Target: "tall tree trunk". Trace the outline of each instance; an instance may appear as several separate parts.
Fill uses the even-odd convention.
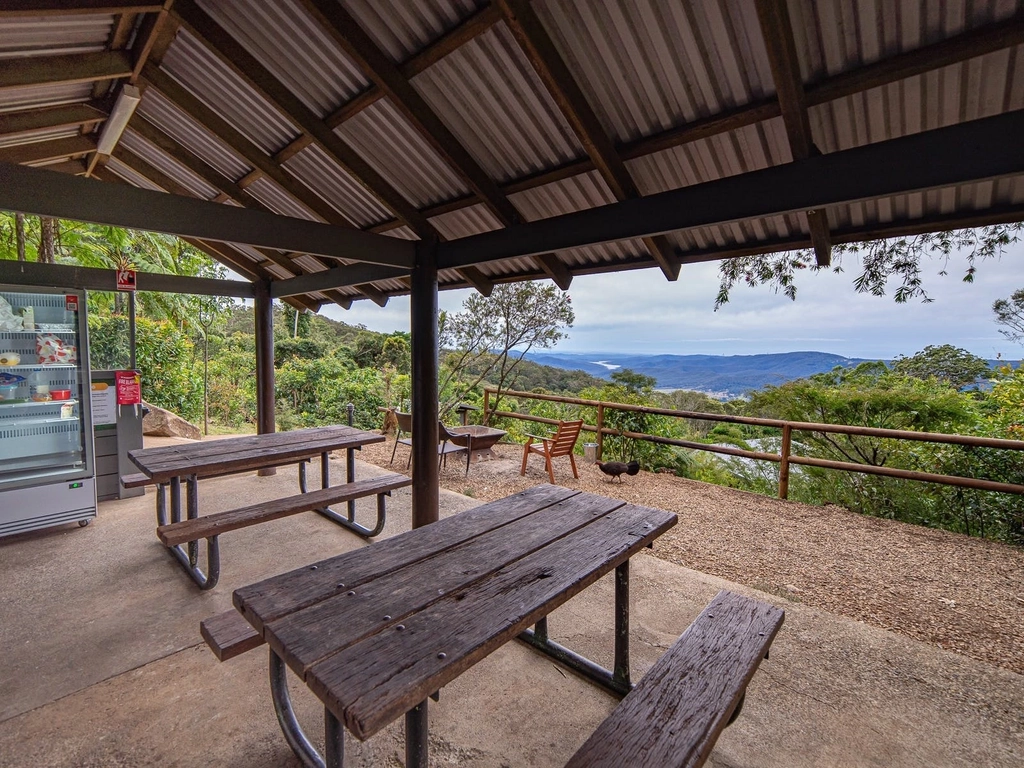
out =
[[[23,263],[26,259],[25,250],[25,220],[24,215],[20,213],[15,213],[15,227],[18,261]]]
[[[55,223],[54,219],[46,217],[40,217],[40,239],[39,256],[38,261],[41,263],[55,263],[54,246],[54,239]]]

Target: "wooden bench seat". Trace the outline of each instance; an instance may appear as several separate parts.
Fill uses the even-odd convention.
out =
[[[691,768],[704,764],[718,738],[740,706],[747,687],[782,624],[785,612],[768,604],[722,590],[566,764],[566,768],[618,768],[622,766],[681,767]]]
[[[393,490],[410,485],[412,479],[399,473],[391,473],[386,475],[263,502],[245,507],[165,525],[157,527],[157,536],[164,545],[170,547],[205,538],[215,537],[225,532],[355,499],[376,495],[388,494]]]
[[[120,476],[120,482],[123,487],[127,489],[145,486],[147,485],[154,484],[154,481],[148,476],[142,473],[137,473],[133,474]]]
[[[200,624],[200,631],[203,638],[220,661],[226,661],[262,645],[265,641],[237,610],[231,609],[203,620]]]

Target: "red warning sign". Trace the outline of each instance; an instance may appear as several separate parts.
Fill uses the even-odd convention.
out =
[[[118,405],[136,405],[141,403],[141,380],[138,371],[115,371],[116,401]]]

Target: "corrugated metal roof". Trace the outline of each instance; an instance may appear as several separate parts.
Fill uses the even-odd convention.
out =
[[[90,100],[92,93],[92,83],[74,83],[66,84],[38,85],[4,89],[0,89],[0,112],[8,112],[83,102]]]
[[[268,154],[276,153],[300,134],[298,128],[225,64],[213,52],[182,28],[162,60],[161,67],[201,100]]]
[[[320,116],[325,116],[366,88],[371,81],[337,46],[331,38],[301,6],[291,0],[279,0],[271,3],[264,0],[199,0],[199,4],[240,43],[296,95],[309,108]]]
[[[299,152],[283,164],[286,169],[309,187],[317,190],[328,202],[357,226],[368,227],[392,218],[391,213],[360,184],[335,162],[319,146],[314,144]]]
[[[771,72],[756,16],[747,2],[668,3],[661,0],[546,0],[533,5],[608,134],[621,143],[759,99],[774,92]]]
[[[222,174],[231,180],[236,181],[251,171],[251,167],[241,160],[233,150],[197,121],[179,108],[154,88],[150,87],[145,92],[136,113],[151,122]]]
[[[289,195],[285,190],[272,180],[266,177],[261,177],[250,184],[245,190],[251,194],[274,211],[283,215],[314,221],[322,221],[316,215]]]
[[[114,18],[111,14],[89,15],[76,15],[65,16],[17,17],[0,18],[0,59],[36,55],[61,55],[101,51],[105,48],[113,28]]]
[[[0,136],[0,149],[7,147],[28,145],[37,143],[78,136],[80,132],[78,128],[73,127],[71,128],[48,128],[7,137]]]
[[[616,200],[599,174],[595,171],[511,195],[511,199],[527,221],[534,221],[612,203]],[[645,247],[637,241],[622,241],[585,248],[559,252],[559,257],[570,266],[580,266],[589,262],[610,262],[620,258],[630,258],[647,253]]]
[[[360,25],[381,49],[397,62],[405,61],[487,3],[482,0],[344,0],[343,4]]]
[[[399,111],[386,99],[382,99],[341,125],[335,131],[407,200],[420,208],[467,194],[469,190],[462,180]]]
[[[164,192],[163,188],[137,173],[132,169],[115,158],[111,156],[105,167],[124,180],[135,186],[152,191],[159,191]]]
[[[613,143],[626,143],[771,97],[775,88],[757,17],[749,0],[696,3],[662,0],[535,0],[531,3]],[[491,178],[506,184],[585,158],[585,151],[506,26],[500,22],[414,78],[412,83]],[[1017,46],[809,108],[812,137],[822,152],[834,152],[1024,107],[1024,46]],[[1024,13],[1024,0],[788,0],[801,72],[809,84]],[[370,86],[370,82],[296,0],[197,0],[202,7],[317,115],[327,115]],[[336,133],[415,206],[426,209],[470,196],[467,184],[386,98],[346,121]],[[787,163],[792,159],[783,121],[777,118],[625,161],[640,193],[651,194]],[[296,125],[186,31],[180,31],[159,65],[255,144],[271,157],[300,134]],[[404,62],[484,6],[484,0],[340,0],[370,36],[396,62]],[[833,231],[1024,204],[1024,179],[1017,177],[834,207],[827,212]],[[0,57],[105,49],[116,17],[86,13],[72,17],[0,18]],[[282,166],[357,226],[370,227],[393,220],[393,214],[315,143],[286,158]],[[666,236],[681,253],[725,251],[806,238],[805,218],[799,214],[687,230]],[[229,179],[238,181],[252,170],[249,163],[151,87],[138,112]],[[615,201],[599,173],[591,171],[509,195],[526,220],[545,218]],[[562,263],[579,272],[652,264],[641,241],[587,247],[557,254]],[[92,83],[0,89],[0,111],[90,100]],[[430,218],[442,237],[454,240],[498,227],[491,211],[480,203]],[[216,190],[130,131],[123,144],[200,197],[214,197]],[[247,188],[273,211],[315,220],[316,216],[269,178],[259,178]],[[499,280],[540,274],[533,258],[519,258],[479,265],[484,274]],[[24,133],[0,146],[71,136],[76,131],[63,128]],[[132,183],[152,187],[114,158],[107,167]],[[287,273],[251,248],[244,253],[280,276]],[[443,287],[465,284],[458,272],[446,270],[438,277]],[[387,292],[407,292],[406,282],[390,279],[375,284]],[[388,237],[416,239],[407,226],[388,231]],[[307,270],[323,269],[317,258],[298,257]]]
[[[129,128],[122,135],[119,145],[130,151],[155,167],[185,187],[195,196],[204,199],[209,200],[217,196],[219,191],[188,169],[181,165],[154,145]]]
[[[585,154],[575,135],[504,24],[500,24],[463,46],[413,80],[413,84],[447,126],[493,179],[505,181],[559,165]]]

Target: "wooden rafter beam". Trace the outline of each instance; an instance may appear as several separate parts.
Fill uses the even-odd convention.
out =
[[[504,225],[509,225],[521,222],[520,214],[475,159],[464,147],[390,58],[359,25],[358,21],[335,0],[300,0],[301,5],[314,17],[340,47],[374,82],[433,149],[439,153],[485,203]]]
[[[13,282],[20,284],[51,285],[110,291],[116,290],[116,270],[70,265],[0,260],[0,282]],[[253,297],[253,285],[248,282],[145,272],[138,272],[137,277],[138,290],[249,298]]]
[[[438,251],[438,269],[449,269],[490,260],[505,259],[732,222],[760,218],[835,205],[1024,174],[1024,109],[807,159],[622,202],[581,211],[440,244]]]
[[[205,239],[332,256],[411,269],[414,256],[414,243],[310,221],[141,189],[125,188],[20,165],[0,162],[0,210],[83,221]]]
[[[815,106],[850,96],[865,90],[897,82],[937,67],[947,66],[1011,47],[1024,44],[1024,12],[1013,17],[901,54],[805,85],[805,96],[808,106]],[[617,146],[617,150],[623,159],[634,159],[722,134],[782,116],[778,99],[770,98],[745,105],[687,123]],[[501,184],[501,190],[507,194],[524,191],[595,170],[596,166],[590,158],[584,158]],[[482,202],[476,195],[470,195],[422,209],[425,216],[431,217],[467,208]],[[391,221],[376,225],[367,231],[384,232],[401,226],[401,222]]]
[[[285,296],[325,291],[335,288],[350,286],[356,286],[362,291],[373,280],[398,278],[409,274],[409,270],[380,268],[364,264],[350,264],[274,282],[271,286],[271,293],[274,298]],[[377,294],[384,296],[383,292],[369,286]],[[368,297],[370,293],[363,291]]]
[[[494,281],[476,267],[469,266],[458,269],[458,272],[466,281],[471,286],[484,296],[489,297],[493,291],[494,285]]]
[[[501,223],[507,226],[522,222],[518,210],[412,85],[401,66],[392,61],[359,25],[357,20],[334,0],[299,0],[302,4],[350,58],[354,60],[373,81],[380,92],[388,97],[426,141],[437,151],[483,201]],[[474,16],[475,25],[461,25],[460,30],[472,29],[474,34],[494,23],[500,14],[485,9]],[[461,275],[485,295],[489,295],[494,286],[478,270]],[[557,257],[551,255],[545,263],[557,262]],[[449,45],[455,45],[452,36],[447,36]],[[427,234],[436,236],[437,232],[432,227]],[[443,53],[434,46],[438,58]]]
[[[53,172],[64,173],[71,175],[84,175],[87,170],[87,164],[82,160],[69,160],[63,162],[47,164],[44,166],[46,170]]]
[[[140,175],[172,194],[188,197],[195,197],[194,193],[163,172],[140,157],[119,146],[115,151],[114,157]],[[299,276],[305,274],[306,270],[289,256],[273,249],[256,247],[256,250],[269,260],[285,270],[290,274]],[[341,303],[348,298],[325,290],[325,294]],[[260,201],[252,200],[256,209],[271,212]],[[373,265],[370,269],[371,275],[373,269],[381,269]]]
[[[93,126],[105,120],[107,115],[96,107],[86,104],[74,104],[47,108],[0,114],[0,137],[11,138],[23,134],[29,134],[40,130],[87,127]]]
[[[398,66],[402,75],[410,80],[466,43],[485,32],[501,20],[501,12],[495,5],[491,4],[484,7],[465,19],[446,33]],[[330,128],[335,128],[385,96],[384,92],[377,86],[373,85],[327,117],[325,121]]]
[[[759,23],[775,85],[783,121],[794,160],[803,160],[818,152],[813,140],[796,46],[786,0],[761,0],[755,4]],[[826,212],[823,208],[805,212],[809,231],[818,266],[825,267],[831,263],[831,243]]]
[[[340,213],[314,192],[284,170],[282,166],[267,155],[240,132],[176,81],[152,64],[147,64],[143,70],[141,81],[155,88],[184,112],[202,124],[236,153],[247,163],[276,182],[290,195],[320,218],[339,226],[346,226],[347,222]]]
[[[278,279],[261,264],[254,261],[230,244],[213,242],[182,236],[180,239],[199,249],[215,260],[250,280],[273,280]],[[320,303],[307,296],[294,296],[283,299],[294,307],[315,312],[319,309]],[[95,178],[107,182],[131,186],[130,183],[107,168],[101,168],[96,171]]]
[[[573,277],[567,266],[553,253],[537,255],[534,260],[539,263],[544,272],[549,276],[561,290],[565,291],[569,289]]]
[[[76,136],[67,138],[14,146],[0,150],[0,162],[24,164],[41,163],[58,159],[85,155],[96,150],[96,142],[93,136]]]
[[[115,0],[4,0],[0,10],[0,18],[9,16],[94,15],[151,12],[161,9],[161,3],[141,3],[129,0],[122,2]]]
[[[355,286],[363,295],[374,303],[383,308],[387,305],[389,299],[388,295],[371,284],[368,283],[364,284],[359,284]]]
[[[540,20],[534,12],[528,0],[494,0],[501,9],[508,27],[603,178],[618,201],[639,198],[640,192],[611,140]],[[678,279],[679,263],[673,248],[666,238],[658,236],[643,239],[644,244],[669,280]]]
[[[70,84],[114,79],[131,76],[132,69],[129,59],[123,52],[96,52],[88,53],[7,59],[0,70],[0,89],[40,85]]]
[[[418,210],[294,94],[291,89],[279,80],[192,0],[177,0],[172,11],[178,20],[215,55],[261,94],[304,132],[311,136],[321,148],[373,196],[422,237],[430,235],[434,230]]]
[[[133,72],[129,81],[134,84],[140,76],[143,68],[153,53],[156,46],[161,37],[162,30],[169,22],[168,10],[171,6],[174,0],[165,0],[163,6],[159,12],[147,15],[132,47],[131,54],[133,65]]]
[[[269,211],[270,209],[246,190],[243,185],[228,178],[148,120],[137,113],[129,121],[129,129],[140,136],[221,193],[243,205]]]

